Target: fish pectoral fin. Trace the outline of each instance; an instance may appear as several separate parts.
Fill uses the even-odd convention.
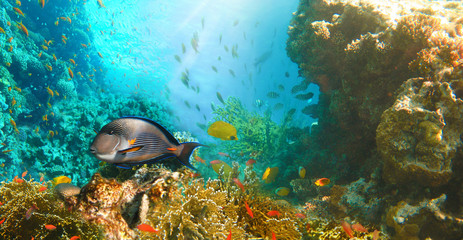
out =
[[[138,151],[144,147],[142,146],[133,146],[135,147],[131,147],[117,152],[123,154],[130,152],[134,152]]]

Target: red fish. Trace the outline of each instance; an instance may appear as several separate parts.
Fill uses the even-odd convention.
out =
[[[78,236],[74,236],[69,239],[71,240],[76,240],[81,238]]]
[[[46,226],[45,224],[45,228],[48,230],[55,230],[56,228],[56,226],[50,224],[47,224]]]
[[[205,164],[205,160],[198,156],[194,156],[194,158],[195,160],[204,164]]]
[[[233,180],[238,186],[238,188],[239,186],[244,193],[245,190],[244,185],[242,184],[238,178],[233,178]]]
[[[214,161],[210,161],[210,163],[211,165],[220,163],[223,161],[217,160],[212,160]]]
[[[306,218],[306,215],[302,213],[296,213],[295,215],[296,217],[301,219]]]
[[[40,182],[42,182],[44,180],[44,176],[41,176],[40,178]]]
[[[38,191],[41,192],[47,190],[47,187],[46,186],[42,186],[41,189],[40,187]]]
[[[271,234],[272,232],[272,240],[276,240],[276,237],[274,232],[272,230]]]
[[[19,183],[23,183],[25,181],[23,179],[17,178],[16,177],[15,182]]]
[[[68,71],[68,72],[71,78],[75,77],[74,76],[73,72],[69,66]]]
[[[373,234],[371,235],[373,235],[372,239],[375,240],[379,239],[379,237],[380,231],[376,230],[374,230]]]
[[[226,240],[231,240],[232,238],[231,239],[232,235],[231,229],[230,228],[229,234]]]
[[[3,224],[5,220],[5,219],[4,217],[1,221],[0,219],[0,224]]]
[[[218,152],[219,155],[230,158],[230,155],[226,153],[220,152]]]
[[[365,233],[369,231],[365,228],[359,223],[356,223],[352,225],[352,229],[355,231],[359,232],[363,232]]]
[[[351,238],[355,237],[353,236],[353,232],[350,226],[350,224],[344,221],[343,222],[342,220],[341,225],[343,229],[350,238]]]
[[[322,178],[318,179],[315,183],[315,185],[320,186],[324,186],[329,184],[330,183],[330,179],[326,178]]]
[[[247,209],[247,213],[251,216],[252,219],[253,217],[253,213],[249,207],[246,200],[245,202],[244,200],[246,211]]]
[[[275,216],[279,216],[278,217],[282,214],[280,212],[275,210],[272,210],[268,212],[267,215],[271,217]]]
[[[246,166],[252,165],[256,163],[256,160],[254,159],[250,159],[246,162]]]
[[[155,229],[151,226],[147,224],[141,224],[136,227],[141,231],[148,232],[156,233],[159,233],[159,230],[157,229]]]
[[[26,212],[25,216],[26,220],[29,220],[33,213],[37,210],[38,210],[38,208],[34,203]]]

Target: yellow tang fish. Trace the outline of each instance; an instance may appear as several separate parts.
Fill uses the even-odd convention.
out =
[[[281,188],[277,188],[275,191],[275,195],[276,194],[280,196],[287,196],[290,192],[291,190],[289,188],[285,187],[279,187]]]
[[[53,178],[53,183],[55,186],[62,183],[70,183],[72,181],[71,178],[70,178],[66,176],[61,176]]]
[[[299,174],[300,178],[303,178],[301,179],[305,178],[306,173],[306,169],[304,167],[300,167],[299,170]]]
[[[237,132],[236,128],[232,125],[223,121],[217,121],[212,124],[208,127],[207,133],[212,136],[215,137],[219,138],[223,140],[238,140],[237,136]]]
[[[272,168],[268,167],[264,173],[262,179],[263,181],[264,179],[265,183],[270,183],[274,181],[279,171],[279,169],[278,167],[274,167]]]

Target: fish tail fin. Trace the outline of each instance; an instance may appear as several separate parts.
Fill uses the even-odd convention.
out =
[[[180,162],[187,167],[193,170],[197,171],[197,169],[191,165],[191,164],[189,161],[190,156],[196,147],[203,146],[207,146],[196,142],[185,142],[187,143],[182,143],[183,148],[181,152],[177,157]]]

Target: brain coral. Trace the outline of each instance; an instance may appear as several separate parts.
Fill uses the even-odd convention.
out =
[[[463,116],[463,101],[454,94],[458,89],[452,90],[451,85],[445,82],[430,81],[420,78],[408,79],[402,86],[397,100],[394,105],[384,112],[377,130],[377,142],[378,150],[382,154],[384,162],[384,176],[391,183],[406,183],[413,180],[424,186],[438,186],[448,182],[452,174],[451,164],[457,150],[461,145],[460,136],[463,132],[463,124],[460,120]]]

